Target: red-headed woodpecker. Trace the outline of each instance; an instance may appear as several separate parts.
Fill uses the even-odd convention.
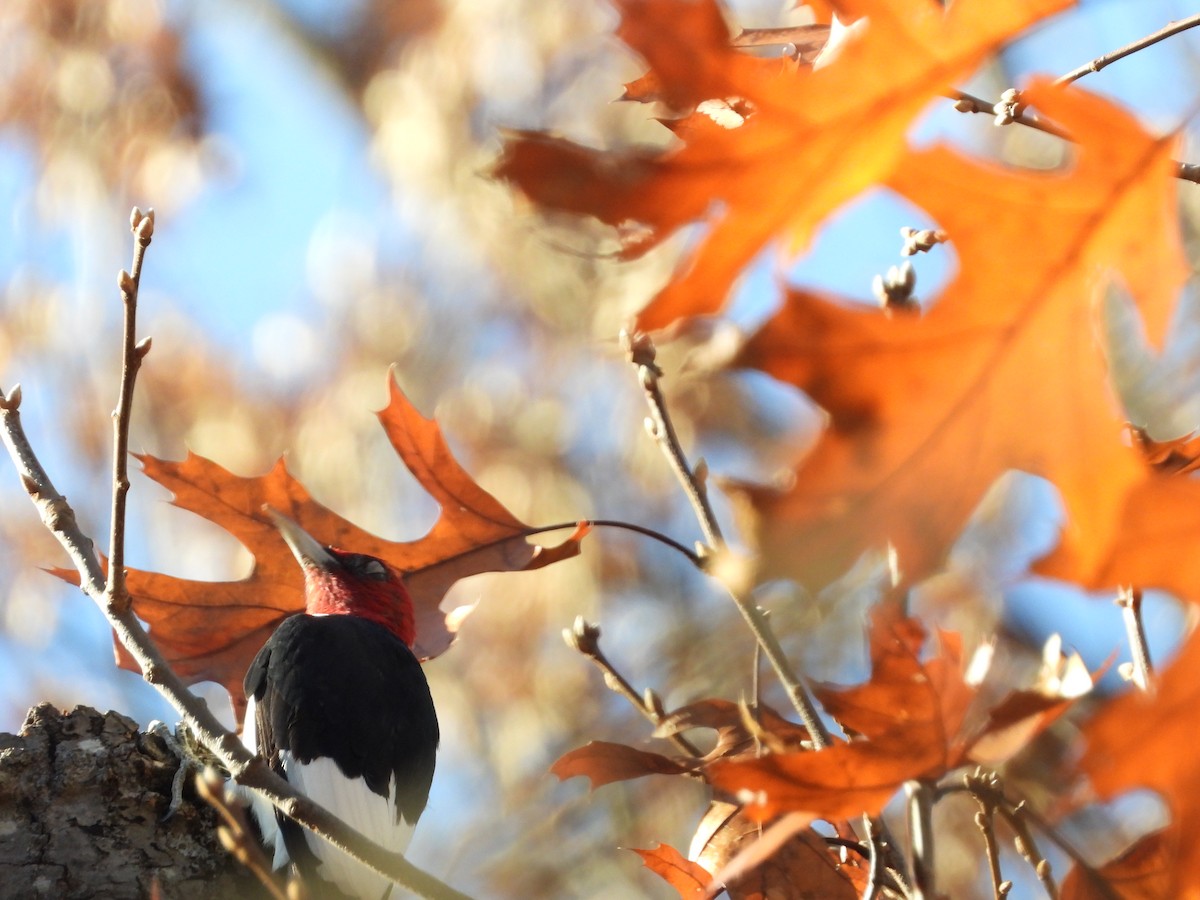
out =
[[[377,558],[322,546],[292,521],[271,511],[273,520],[302,567],[305,579],[306,610],[285,619],[260,651],[248,670],[244,684],[248,705],[243,740],[291,784],[372,840],[402,854],[428,800],[440,730],[423,668],[411,651],[414,623],[412,603],[397,571]],[[376,900],[390,896],[390,882],[280,814],[262,800],[253,797],[252,808],[266,843],[274,850],[274,868],[293,862],[310,883],[316,874],[348,896]]]

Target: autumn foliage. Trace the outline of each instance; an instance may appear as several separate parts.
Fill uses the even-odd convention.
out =
[[[655,724],[640,732],[594,734],[551,766],[556,778],[601,791],[648,776],[702,786],[707,798],[688,850],[666,841],[632,852],[680,898],[932,897],[934,833],[896,840],[908,813],[939,806],[937,825],[978,847],[968,875],[954,884],[1006,893],[999,878],[1023,866],[1019,888],[1069,899],[1200,897],[1200,764],[1193,721],[1200,699],[1200,635],[1187,636],[1174,659],[1141,672],[1145,684],[1098,691],[1111,664],[1084,665],[1068,634],[1031,648],[1019,634],[966,635],[916,611],[918,594],[946,573],[953,549],[1003,475],[1015,471],[1042,478],[1057,492],[1062,524],[1053,546],[1018,575],[1037,588],[1053,578],[1127,604],[1150,589],[1200,604],[1200,454],[1194,433],[1165,434],[1124,406],[1105,300],[1120,297],[1149,359],[1168,345],[1190,271],[1180,221],[1182,139],[1100,93],[1048,72],[1026,81],[999,120],[1049,131],[1053,162],[913,141],[914,125],[1014,42],[1072,6],[1070,0],[836,0],[812,4],[813,27],[747,31],[715,0],[617,0],[617,37],[639,61],[643,74],[610,90],[639,118],[660,117],[659,143],[600,147],[534,129],[508,132],[490,171],[529,214],[605,228],[618,267],[679,249],[672,274],[637,307],[627,330],[637,340],[677,347],[713,384],[748,374],[803,395],[820,413],[819,435],[792,454],[787,476],[764,484],[690,468],[656,425],[703,521],[708,491],[724,490],[735,514],[733,549],[718,536],[697,553],[673,544],[744,612],[775,582],[796,586],[795,604],[848,596],[854,573],[881,559],[871,609],[860,630],[869,666],[856,683],[776,683],[755,655],[755,696],[740,682],[667,708],[654,690],[640,700],[578,628],[566,638]],[[131,568],[127,581],[134,608],[173,667],[189,682],[217,681],[242,709],[241,682],[248,663],[279,621],[302,608],[302,576],[264,510],[279,509],[324,543],[382,557],[401,571],[416,607],[417,653],[428,660],[447,650],[471,607],[442,608],[450,587],[470,575],[527,571],[575,557],[601,542],[591,522],[522,522],[453,457],[439,424],[411,404],[391,372],[380,424],[397,457],[441,510],[428,534],[408,542],[378,537],[316,501],[280,459],[265,475],[234,475],[219,459],[138,457],[147,476],[173,493],[173,504],[221,526],[254,556],[244,579],[211,583]],[[787,269],[846,205],[873,193],[901,201],[939,234],[921,248],[950,269],[941,288],[925,293],[920,254],[915,279],[871,302],[788,280]],[[1089,815],[1111,824],[1105,805],[1144,788],[1161,798],[1166,820],[1111,829],[1101,853],[1062,837]],[[767,259],[778,264],[770,310],[730,343],[722,323],[744,276]],[[175,45],[128,51],[174,73]],[[641,362],[642,386],[694,372]],[[964,114],[956,126],[977,137],[991,120]],[[979,581],[960,594],[1000,594],[1010,585]],[[733,644],[716,631],[703,639],[731,657]],[[200,101],[184,93],[180,116],[190,118]],[[819,707],[820,725],[806,717],[805,700]],[[811,636],[781,633],[789,649]],[[1100,601],[1093,615],[1120,616]]]
[[[679,333],[694,319],[720,314],[740,273],[765,250],[788,259],[803,251],[832,211],[870,187],[884,187],[919,208],[948,235],[955,269],[944,289],[912,308],[875,309],[859,301],[788,285],[776,313],[744,341],[732,366],[759,371],[801,389],[827,416],[821,437],[799,463],[789,487],[741,487],[753,506],[760,578],[788,578],[818,590],[845,573],[865,551],[892,549],[898,567],[897,592],[936,573],[989,486],[1008,469],[1040,475],[1057,487],[1066,519],[1057,546],[1035,570],[1091,589],[1158,588],[1200,602],[1194,553],[1200,496],[1184,465],[1164,464],[1164,446],[1141,440],[1116,397],[1097,323],[1103,290],[1122,290],[1132,298],[1152,347],[1160,347],[1188,271],[1176,220],[1178,138],[1153,132],[1128,111],[1085,89],[1040,78],[1022,86],[1021,103],[1064,135],[1064,162],[1049,171],[1000,165],[945,146],[914,149],[906,138],[916,116],[1027,27],[1067,6],[1056,2],[911,2],[832,3],[844,21],[860,20],[816,63],[746,54],[715,2],[623,0],[619,36],[644,59],[649,72],[626,88],[625,100],[660,103],[674,140],[662,148],[599,150],[546,134],[523,133],[510,140],[496,170],[542,208],[592,216],[616,228],[622,257],[639,257],[684,227],[700,226],[673,278],[637,313],[637,328]],[[1051,665],[1040,683],[983,702],[958,635],[942,632],[929,639],[922,624],[885,604],[870,629],[872,672],[864,685],[815,692],[842,732],[825,749],[791,746],[764,722],[751,748],[718,741],[716,755],[686,761],[598,741],[564,757],[554,769],[559,776],[587,775],[595,785],[639,775],[697,773],[764,825],[787,813],[838,822],[881,813],[905,783],[939,783],[972,765],[1003,766],[1092,686],[1073,660]],[[1176,823],[1103,869],[1109,888],[1075,872],[1063,884],[1065,896],[1200,896],[1200,857],[1194,851],[1196,763],[1184,736],[1195,700],[1195,640],[1163,675],[1157,694],[1110,700],[1085,725],[1087,751],[1074,771],[1106,799],[1143,785],[1167,797]],[[668,847],[638,853],[685,898],[709,891],[703,871]]]

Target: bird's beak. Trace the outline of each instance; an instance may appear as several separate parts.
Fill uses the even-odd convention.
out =
[[[269,506],[264,506],[264,510],[280,533],[303,569],[314,568],[326,571],[339,567],[337,559],[323,546],[296,523]]]

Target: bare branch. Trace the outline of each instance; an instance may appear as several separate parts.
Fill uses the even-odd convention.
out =
[[[1190,17],[1171,23],[1158,31],[1118,49],[1096,58],[1056,79],[1055,84],[1068,84],[1089,74],[1098,72],[1107,66],[1178,33],[1200,25],[1200,15],[1195,15]]]
[[[1001,103],[991,101],[957,90],[950,90],[943,95],[955,102],[955,107],[959,112],[985,114],[995,117],[997,108]],[[1062,128],[1046,120],[1031,114],[1027,110],[1017,109],[1007,120],[1066,140],[1072,140],[1071,136]]]
[[[935,796],[931,785],[918,779],[904,783],[912,865],[912,895],[917,900],[935,900],[938,896],[935,885],[934,854],[932,811]]]
[[[1008,797],[997,775],[980,769],[963,775],[962,784],[941,786],[936,794],[940,798],[956,792],[968,792],[982,805],[986,804],[999,813],[1017,836],[1017,849],[1033,867],[1037,876],[1051,897],[1057,897],[1057,888],[1051,876],[1050,866],[1037,849],[1030,826],[1034,827],[1063,852],[1091,884],[1096,896],[1109,900],[1118,900],[1119,894],[1104,876],[1087,861],[1079,850],[1066,839],[1045,819],[1022,801],[1015,802]]]
[[[124,307],[123,326],[122,369],[118,404],[112,415],[114,431],[113,474],[113,492],[108,573],[106,593],[110,607],[120,611],[128,611],[131,601],[125,586],[124,554],[127,495],[129,490],[128,467],[128,442],[134,386],[142,360],[150,348],[149,340],[141,344],[136,342],[136,313],[141,274],[146,250],[152,240],[155,220],[153,208],[144,213],[137,206],[131,212],[130,225],[135,238],[131,271],[122,270],[117,277]]]
[[[869,856],[870,871],[867,884],[862,896],[862,900],[877,900],[884,896],[884,885],[888,878],[888,872],[886,864],[886,848],[882,845],[883,841],[874,820],[869,815],[863,815],[864,837]]]
[[[995,798],[989,793],[975,793],[974,797],[980,808],[974,816],[975,823],[982,833],[993,886],[994,900],[1001,900],[1009,894],[1012,888],[1012,882],[1003,879],[1001,869],[998,842],[995,833],[995,815],[996,811]]]
[[[578,615],[572,627],[563,629],[565,643],[589,659],[602,671],[606,685],[615,692],[624,697],[656,727],[662,724],[666,717],[657,695],[648,689],[645,694],[639,694],[622,674],[618,672],[599,647],[600,627],[585,620]],[[678,749],[689,756],[698,758],[704,755],[681,734],[672,734],[666,738]]]
[[[655,363],[655,347],[648,335],[622,333],[622,340],[631,362],[635,365],[651,414],[646,421],[648,430],[661,447],[695,511],[708,546],[714,551],[724,551],[726,547],[720,527],[708,498],[703,468],[694,471],[688,463],[670,418],[658,381],[662,373]],[[743,591],[725,581],[725,586],[783,686],[809,733],[815,748],[819,750],[830,744],[830,737],[808,688],[798,675],[792,671],[783,651],[761,608]]]
[[[943,95],[955,101],[955,108],[964,113],[985,113],[997,117],[997,124],[1008,124],[1013,122],[1045,132],[1069,141],[1074,139],[1067,132],[1059,127],[1038,117],[1032,116],[1017,103],[1012,104],[1012,114],[1001,113],[1006,101],[996,103],[956,90],[950,90]],[[1200,25],[1200,15],[1195,15],[1169,24],[1158,31],[1116,50],[1096,58],[1059,77],[1053,84],[1062,85],[1071,83],[1089,74],[1097,72],[1111,64],[1176,34]],[[1176,162],[1175,178],[1200,184],[1200,165],[1181,162]]]
[[[281,886],[263,849],[251,835],[243,810],[229,804],[225,799],[224,781],[213,768],[209,768],[196,774],[195,783],[197,794],[216,811],[222,822],[217,828],[218,837],[223,847],[254,875],[274,900],[290,900],[287,889]]]

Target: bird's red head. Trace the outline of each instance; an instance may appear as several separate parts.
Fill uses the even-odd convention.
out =
[[[291,520],[273,511],[267,510],[303,569],[305,580],[306,612],[311,615],[353,615],[373,621],[386,627],[411,648],[415,639],[414,611],[412,601],[397,570],[378,558],[322,545]]]

